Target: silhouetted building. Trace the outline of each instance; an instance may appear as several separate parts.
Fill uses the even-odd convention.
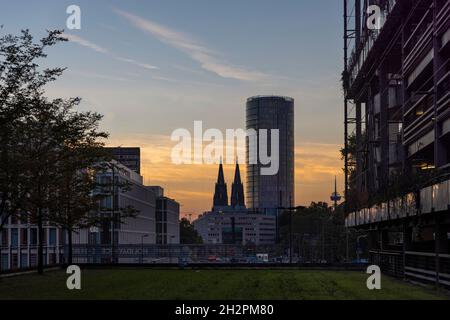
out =
[[[244,192],[243,183],[241,182],[241,178],[240,174],[239,165],[240,164],[236,163],[235,175],[234,180],[232,185],[231,198],[231,207],[235,208],[242,207],[240,208],[245,208]]]
[[[343,74],[346,144],[350,145],[351,155],[347,157],[346,220],[347,227],[367,232],[369,264],[379,265],[382,271],[391,273],[402,278],[450,286],[450,179],[448,173],[450,165],[450,2],[446,0],[385,1],[344,0],[344,54],[348,57]],[[370,29],[366,23],[368,8],[374,1],[381,9],[380,25]]]
[[[113,162],[117,167],[112,167],[105,172],[99,174],[97,178],[103,185],[111,185],[112,180],[119,184],[127,184],[130,186],[124,190],[116,187],[111,190],[107,186],[106,190],[100,190],[101,193],[106,192],[111,194],[100,200],[100,213],[105,216],[110,216],[129,206],[137,210],[136,216],[123,218],[123,223],[115,222],[105,222],[98,230],[82,229],[75,232],[73,236],[75,244],[107,245],[112,244],[139,244],[143,241],[146,244],[154,244],[156,240],[155,223],[156,195],[143,184],[143,177],[130,168],[113,160]]]
[[[172,199],[164,196],[157,197],[156,206],[156,244],[179,244],[180,242],[179,217],[180,213],[180,207],[179,203]]]
[[[239,165],[236,164],[234,180],[232,186],[231,205],[228,205],[228,199],[222,164],[220,164],[214,199],[214,205],[211,211],[205,212],[196,219],[193,223],[194,227],[202,238],[205,244],[266,244],[264,245],[274,244],[276,240],[276,217],[254,209],[247,209],[245,205],[243,186],[240,175]]]
[[[114,159],[132,170],[140,174],[140,147],[107,147],[106,149],[111,151]]]
[[[249,209],[242,208],[242,209],[227,207],[219,211],[213,211],[205,212],[196,219],[193,223],[194,228],[202,238],[205,244],[241,244],[270,245],[275,244],[276,238],[276,216],[255,212]]]
[[[110,186],[112,181],[129,184],[129,190],[122,190],[117,187],[113,189],[108,187],[104,190],[100,189],[96,192],[107,193],[105,197],[100,200],[100,215],[105,216],[110,216],[114,213],[118,213],[121,208],[131,206],[138,211],[134,217],[125,217],[121,223],[108,221],[98,227],[78,229],[73,232],[73,245],[109,245],[113,243],[117,245],[130,244],[156,244],[156,232],[155,213],[157,200],[155,194],[143,185],[143,177],[129,168],[113,160],[116,167],[112,167],[108,170],[97,175],[98,182]],[[38,257],[38,230],[33,213],[20,216],[13,216],[9,218],[0,233],[0,271],[37,267]],[[63,263],[64,252],[67,248],[67,232],[61,228],[44,222],[44,265],[53,265]],[[100,256],[92,255],[77,259],[77,262],[102,262]],[[131,262],[125,259],[119,259],[118,262]]]
[[[228,206],[228,202],[227,185],[225,182],[222,163],[220,163],[217,181],[215,185],[215,191],[213,201],[213,211],[215,207],[216,208],[224,207]]]
[[[295,204],[294,173],[295,166],[294,159],[294,100],[288,97],[274,96],[257,96],[248,98],[246,108],[246,130],[253,129],[257,131],[264,129],[268,129],[268,137],[270,137],[270,129],[279,129],[279,168],[278,173],[274,175],[261,175],[261,168],[266,166],[261,164],[259,159],[257,164],[250,164],[247,160],[247,176],[246,195],[247,207],[275,213],[277,207],[291,207]],[[251,151],[253,154],[255,150],[249,150],[249,143],[247,140],[247,159]],[[269,154],[277,150],[270,150],[270,141],[267,142]],[[257,152],[259,156],[259,137],[258,135]]]

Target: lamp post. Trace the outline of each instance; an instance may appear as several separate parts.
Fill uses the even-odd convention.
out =
[[[144,260],[144,252],[143,254],[144,248],[144,238],[148,237],[149,235],[147,234],[145,234],[141,236],[141,264],[143,264]]]
[[[111,237],[111,263],[115,263],[115,241],[116,243],[115,234],[115,221],[116,223],[115,208],[116,189],[115,184],[115,165],[112,163],[107,163],[107,165],[111,171],[112,175],[111,188]]]
[[[174,239],[175,237],[174,235],[170,235],[172,236],[168,237],[168,242],[169,258],[169,263],[171,263],[171,257],[172,259],[171,252],[171,239]]]
[[[294,207],[290,206],[291,207],[279,207],[276,209],[287,210],[289,211],[289,261],[291,265],[292,263],[292,243],[293,241],[292,236],[293,238],[292,229],[292,218],[293,210],[296,210],[297,208],[298,207]],[[291,203],[291,200],[290,201]]]

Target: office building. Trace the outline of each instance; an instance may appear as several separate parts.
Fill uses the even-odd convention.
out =
[[[96,192],[105,192],[100,204],[101,210],[98,214],[106,216],[118,215],[121,210],[129,206],[138,211],[132,216],[124,217],[120,223],[105,222],[102,226],[80,229],[73,233],[73,246],[81,249],[79,256],[75,257],[77,263],[90,263],[111,262],[112,257],[110,253],[106,254],[111,246],[126,245],[173,244],[179,244],[179,205],[175,200],[164,197],[164,188],[157,186],[144,186],[142,176],[120,163],[113,161],[114,166],[96,177],[102,185],[112,185],[111,181],[115,181],[115,188],[106,188]],[[37,266],[38,230],[32,215],[11,216],[0,233],[0,271],[33,268]],[[57,265],[64,262],[64,253],[67,243],[67,234],[59,228],[44,222],[44,265]],[[128,257],[117,257],[116,261],[120,263],[135,263],[140,260],[135,254]],[[99,251],[84,251],[85,246],[93,248],[102,248],[106,250],[101,255]],[[119,187],[125,183],[129,184],[126,191]]]
[[[178,202],[170,198],[164,196],[164,191],[161,187],[157,186],[152,186],[150,187],[146,187],[156,192],[156,244],[180,244],[180,231],[179,227],[180,219],[180,206]]]
[[[251,210],[243,208],[237,209],[229,207],[219,211],[214,211],[206,212],[199,216],[193,223],[195,229],[202,238],[204,244],[227,244],[248,245],[252,244],[257,245],[271,245],[275,243],[276,237],[276,217],[271,215],[255,213]]]
[[[24,215],[13,216],[9,217],[0,234],[0,271],[8,270],[21,269],[32,267],[36,267],[38,262],[38,229],[32,216]],[[43,243],[44,245],[44,265],[56,265],[63,261],[63,247],[66,243],[64,233],[61,229],[57,228],[45,222],[43,227],[44,237]]]
[[[117,162],[113,161],[115,165],[114,169],[110,169],[105,172],[98,175],[97,179],[99,179],[101,184],[109,185],[114,178],[116,187],[114,191],[106,190],[107,196],[102,199],[100,204],[101,210],[100,214],[109,216],[118,215],[128,207],[131,207],[137,211],[133,216],[125,217],[121,224],[118,220],[116,223],[109,222],[98,228],[84,229],[74,234],[74,244],[101,244],[106,245],[114,243],[115,244],[152,244],[156,243],[156,196],[154,192],[143,185],[143,177],[131,169]],[[129,186],[125,191],[116,186],[125,185],[125,184]],[[113,197],[115,198],[113,207]]]
[[[257,96],[248,98],[246,108],[246,130],[253,129],[258,133],[262,129],[268,130],[268,137],[270,137],[270,129],[279,129],[279,171],[274,175],[262,175],[261,172],[262,165],[259,160],[254,164],[247,162],[247,172],[246,199],[247,207],[268,212],[275,213],[277,207],[292,207],[295,202],[295,190],[294,186],[295,182],[294,125],[294,100],[288,97],[274,96]],[[258,135],[256,149],[248,150],[252,147],[247,140],[247,160],[249,160],[249,153],[259,154],[259,148],[260,144]],[[269,154],[278,150],[270,150],[271,143],[267,142]]]
[[[140,147],[107,147],[106,149],[112,152],[113,159],[119,162],[132,170],[140,175]]]

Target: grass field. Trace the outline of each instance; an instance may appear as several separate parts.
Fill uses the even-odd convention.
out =
[[[50,271],[41,277],[36,274],[23,275],[7,278],[0,278],[0,299],[206,299],[225,299],[229,300],[250,299],[389,299],[448,299],[446,295],[439,294],[432,290],[400,281],[386,276],[382,276],[382,289],[369,291],[366,286],[367,275],[362,272],[278,270],[174,270],[128,269],[100,270],[91,269],[82,271],[82,290],[67,290],[66,285],[67,276],[64,271]]]

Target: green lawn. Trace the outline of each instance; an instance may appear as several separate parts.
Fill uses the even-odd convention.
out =
[[[359,272],[326,271],[270,270],[175,270],[129,269],[99,270],[82,270],[82,290],[67,290],[66,285],[67,276],[64,271],[51,271],[42,276],[35,274],[24,275],[7,278],[0,278],[0,299],[233,299],[237,300],[242,299],[444,299],[448,297],[425,288],[409,284],[386,276],[382,276],[382,289],[369,291],[366,286],[367,273]]]

